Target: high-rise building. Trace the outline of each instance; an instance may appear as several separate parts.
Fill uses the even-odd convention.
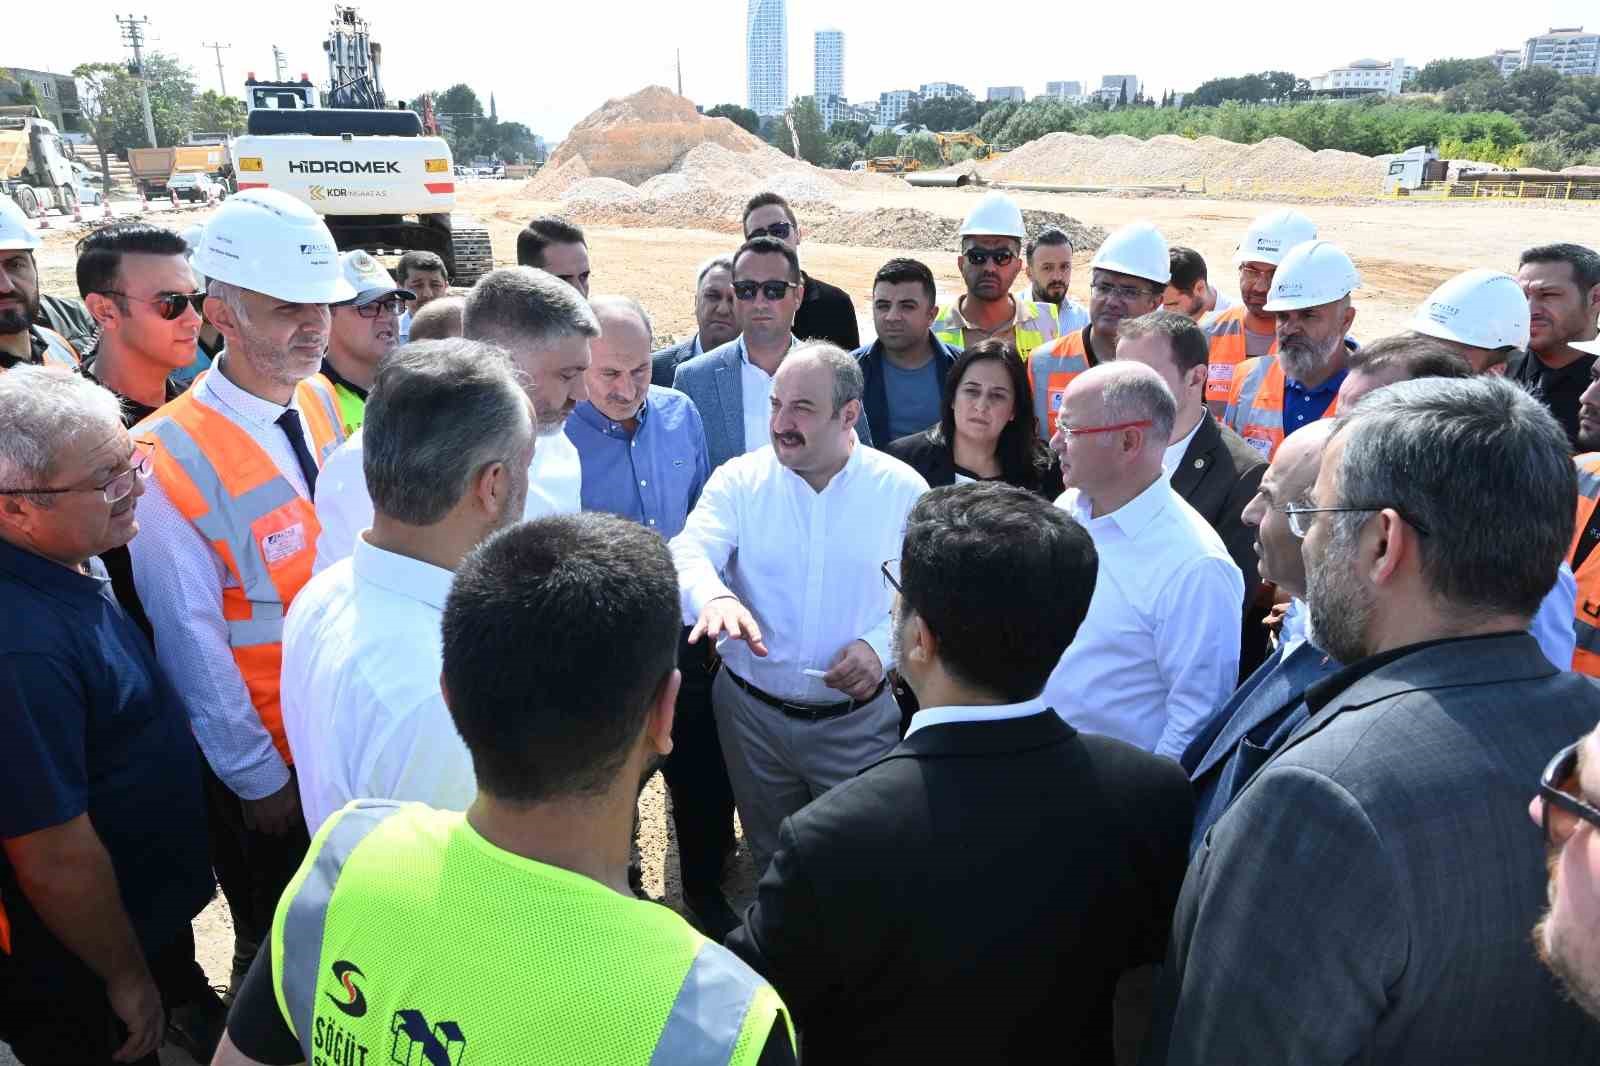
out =
[[[1103,75],[1099,94],[1105,94],[1109,89],[1109,99],[1114,102],[1122,98],[1125,93],[1125,101],[1131,103],[1139,93],[1140,85],[1138,76],[1129,74]]]
[[[1026,98],[1024,87],[1020,86],[1001,86],[997,87],[988,87],[986,97],[988,101],[1009,101],[1019,103],[1025,102]]]
[[[788,104],[787,61],[788,55],[786,9],[785,0],[748,0],[747,15],[747,98],[749,107],[762,117],[771,117],[783,114]]]
[[[1566,76],[1600,76],[1600,34],[1583,32],[1583,26],[1563,28],[1552,28],[1548,33],[1527,39],[1522,54],[1522,70],[1537,67],[1549,67]]]
[[[1071,101],[1081,98],[1084,94],[1081,81],[1072,80],[1070,81],[1050,81],[1046,83],[1045,96],[1058,100]]]
[[[910,107],[919,100],[919,93],[909,90],[897,90],[880,93],[878,108],[878,125],[891,126],[899,122],[901,118]]]
[[[1502,77],[1508,77],[1522,69],[1523,53],[1522,49],[1497,49],[1489,58],[1490,62],[1494,63]]]
[[[1414,66],[1408,66],[1402,57],[1385,62],[1372,59],[1358,59],[1343,67],[1333,68],[1323,74],[1308,79],[1311,90],[1317,92],[1344,91],[1347,95],[1355,90],[1387,95],[1399,95],[1405,84],[1417,77],[1418,69]]]
[[[920,86],[919,93],[923,99],[935,99],[961,97],[968,97],[972,95],[966,88],[958,84],[945,82],[937,82],[933,83],[926,83]]]
[[[814,41],[814,97],[826,130],[842,117],[841,112],[845,105],[843,84],[844,35],[842,31],[830,28],[816,31]]]

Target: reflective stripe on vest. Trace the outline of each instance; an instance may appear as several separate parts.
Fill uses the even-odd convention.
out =
[[[337,385],[324,374],[318,373],[307,379],[303,384],[316,395],[325,411],[332,412],[342,428],[343,435],[347,438],[362,426],[364,419],[364,402],[361,397]]]
[[[1047,304],[1040,305],[1030,300],[1013,296],[1018,312],[1014,334],[1014,346],[1023,360],[1027,361],[1035,350],[1058,337],[1059,330],[1053,307]],[[962,320],[957,313],[956,306],[953,302],[949,307],[939,308],[931,328],[935,336],[958,352],[964,351],[966,344]]]
[[[1042,439],[1048,441],[1053,433],[1057,416],[1067,387],[1074,378],[1088,369],[1087,355],[1082,342],[1082,332],[1078,330],[1059,338],[1036,351],[1027,364],[1038,430]]]
[[[1218,405],[1215,412],[1221,414],[1222,406],[1228,403],[1238,365],[1249,358],[1245,326],[1248,308],[1241,304],[1214,317],[1206,328],[1209,352],[1207,381],[1205,399],[1209,405]],[[1273,355],[1278,349],[1275,335],[1266,354]]]
[[[1573,567],[1577,586],[1574,622],[1576,645],[1571,669],[1588,676],[1600,678],[1600,550],[1592,550],[1580,567]],[[1568,554],[1569,562],[1573,557],[1600,496],[1600,453],[1588,453],[1574,458],[1577,469],[1578,493],[1574,538]]]

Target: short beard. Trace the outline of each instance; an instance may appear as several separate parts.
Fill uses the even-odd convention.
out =
[[[1574,1003],[1592,1018],[1600,1019],[1600,972],[1585,973],[1581,965],[1573,960],[1551,939],[1552,908],[1548,908],[1532,931],[1532,938],[1537,956],[1558,980]],[[1556,867],[1560,857],[1560,849],[1550,848],[1547,860],[1550,882],[1553,887]]]
[[[0,311],[0,335],[13,335],[25,332],[31,327],[33,317],[37,312],[37,304],[30,305],[25,302],[24,307],[20,310],[8,307],[5,311]]]
[[[1278,357],[1286,374],[1297,381],[1302,381],[1323,374],[1328,363],[1327,353],[1319,352],[1304,338],[1295,338],[1280,346]]]
[[[1353,537],[1348,543],[1337,529],[1331,538],[1320,563],[1307,572],[1307,598],[1309,610],[1308,636],[1312,644],[1341,664],[1349,665],[1367,657],[1366,634],[1374,613],[1374,603],[1360,585],[1348,564],[1354,554]]]

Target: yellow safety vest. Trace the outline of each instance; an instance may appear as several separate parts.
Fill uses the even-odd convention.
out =
[[[1015,331],[1015,346],[1021,359],[1027,361],[1034,350],[1056,338],[1060,333],[1054,306],[1047,303],[1041,303],[1013,294],[1018,310]],[[937,337],[958,352],[966,348],[963,321],[958,311],[959,297],[946,306],[938,308],[932,330]]]

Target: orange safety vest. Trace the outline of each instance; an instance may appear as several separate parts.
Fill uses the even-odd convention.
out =
[[[45,342],[42,366],[58,366],[68,369],[76,369],[81,361],[79,354],[70,342],[63,336],[48,328],[36,324],[29,327],[30,331],[38,334]],[[4,368],[0,366],[0,373],[4,373]]]
[[[1036,417],[1038,432],[1047,441],[1051,438],[1066,389],[1074,378],[1089,368],[1088,355],[1079,328],[1034,351],[1027,364]]]
[[[152,448],[152,471],[171,503],[209,541],[235,582],[222,590],[223,611],[233,655],[257,713],[286,764],[293,762],[283,729],[280,699],[281,644],[283,619],[297,591],[310,579],[320,527],[311,501],[299,495],[263,448],[226,416],[199,401],[192,389],[159,409],[134,428],[135,437]],[[295,400],[319,467],[345,438],[337,411],[319,391],[303,381],[295,388]]]
[[[1284,439],[1283,407],[1286,375],[1275,355],[1248,359],[1240,364],[1222,421],[1270,460]],[[1321,417],[1332,418],[1337,414],[1337,395]]]
[[[1248,358],[1245,324],[1248,309],[1242,304],[1216,315],[1206,327],[1209,350],[1207,382],[1205,396],[1206,402],[1213,407],[1213,413],[1220,414],[1229,401],[1238,365]],[[1277,352],[1276,336],[1266,354],[1272,355]]]
[[[1576,647],[1571,668],[1576,672],[1600,679],[1600,550],[1592,551],[1581,567],[1573,566],[1577,589],[1575,613]],[[1569,560],[1575,556],[1576,549],[1600,496],[1600,453],[1589,453],[1575,457],[1578,480],[1578,499],[1574,537],[1569,553]]]

